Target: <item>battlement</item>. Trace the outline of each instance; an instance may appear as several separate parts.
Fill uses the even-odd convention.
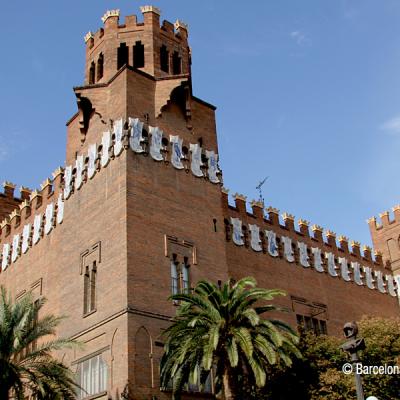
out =
[[[139,22],[136,15],[126,16],[124,22],[120,24],[120,11],[116,9],[107,11],[102,17],[103,27],[94,33],[90,31],[83,37],[86,44],[86,51],[85,84],[89,85],[106,82],[114,76],[119,69],[125,65],[140,69],[155,77],[162,78],[166,76],[188,74],[190,73],[190,50],[187,42],[188,34],[188,25],[178,19],[174,24],[164,20],[160,26],[161,10],[154,6],[142,6],[140,9],[143,16],[143,22]]]
[[[387,265],[391,267],[394,272],[400,273],[400,244],[399,240],[400,234],[400,205],[397,205],[392,208],[392,213],[385,211],[379,214],[379,219],[372,217],[367,220],[369,227],[374,247],[382,252],[383,262]]]
[[[391,226],[389,225],[400,223],[400,205],[395,205],[397,206],[392,207],[392,215],[389,211],[385,211],[379,214],[379,219],[378,219],[374,216],[368,219],[367,222],[371,230],[379,230],[386,227]]]
[[[21,198],[17,197],[15,191],[16,185],[7,181],[3,183],[4,192],[0,192],[0,221],[1,221],[16,208],[18,207],[19,203],[23,200],[25,195],[23,189],[26,189],[21,187]]]
[[[311,227],[312,235],[310,235],[308,220],[299,219],[296,228],[294,215],[287,213],[283,213],[280,220],[279,210],[272,207],[266,208],[267,216],[264,215],[264,203],[255,201],[251,201],[252,212],[247,212],[245,196],[237,194],[233,195],[235,205],[229,205],[228,190],[223,188],[222,195],[226,240],[239,249],[247,249],[253,253],[253,257],[271,257],[289,264],[337,279],[353,284],[353,288],[360,287],[391,296],[400,298],[400,275],[394,275],[383,265],[381,253],[377,251],[372,256],[372,249],[368,246],[362,246],[358,241],[351,241],[349,251],[349,241],[347,237],[340,235],[337,242],[335,233],[329,230],[325,230],[317,224]],[[231,251],[235,251],[232,247]]]
[[[50,234],[57,225],[62,223],[64,216],[64,205],[70,197],[93,179],[95,175],[108,166],[111,161],[119,157],[123,151],[130,149],[138,156],[149,156],[156,162],[162,162],[167,166],[171,165],[174,169],[184,171],[213,184],[221,184],[222,174],[218,165],[218,155],[212,150],[203,150],[199,143],[184,143],[180,137],[175,135],[167,135],[158,127],[147,126],[137,118],[130,118],[126,121],[119,119],[112,123],[112,130],[103,133],[101,143],[94,143],[90,145],[86,154],[78,154],[74,164],[58,168],[53,172],[52,177],[44,180],[39,189],[30,192],[27,188],[23,188],[24,200],[4,218],[0,224],[0,244],[2,244],[1,260],[2,270],[6,269],[45,236]],[[5,186],[9,197],[14,193],[15,185],[8,183]]]
[[[253,200],[248,204],[246,196],[237,193],[232,196],[235,203],[230,204],[229,197],[229,190],[223,187],[222,192],[224,209],[228,212],[228,216],[238,218],[244,223],[257,224],[263,227],[275,228],[279,232],[283,232],[290,237],[303,240],[323,246],[330,249],[339,255],[347,254],[354,260],[361,262],[366,262],[379,267],[384,267],[382,260],[382,252],[378,250],[373,251],[371,247],[366,245],[362,245],[357,241],[350,241],[346,236],[342,235],[337,236],[335,232],[324,228],[316,224],[310,226],[310,222],[301,218],[296,221],[295,215],[285,212],[281,214],[279,209],[270,206],[265,208],[262,202]],[[250,208],[251,212],[246,211]]]

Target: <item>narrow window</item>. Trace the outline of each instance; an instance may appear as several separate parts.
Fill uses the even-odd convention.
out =
[[[177,265],[174,259],[171,262],[171,291],[172,295],[174,295],[178,294],[178,276]]]
[[[85,315],[92,312],[96,310],[96,276],[97,272],[96,265],[95,261],[90,269],[87,265],[85,269],[84,280],[84,307],[83,314]]]
[[[89,72],[89,84],[94,84],[95,82],[95,65],[94,60],[91,64]]]
[[[129,47],[126,46],[126,43],[121,43],[119,48],[117,50],[117,68],[118,70],[125,65],[128,64],[129,56]]]
[[[161,70],[167,73],[169,72],[169,53],[165,45],[162,45],[160,49],[160,66]]]
[[[182,265],[181,283],[180,292],[183,293],[188,294],[190,289],[189,274],[189,267],[186,262]]]
[[[173,54],[173,61],[172,59],[173,67],[173,74],[176,75],[181,74],[181,58],[179,55],[179,53],[175,51]]]
[[[144,45],[140,42],[142,41],[137,41],[133,47],[133,66],[136,68],[142,68],[145,66],[144,49]]]
[[[83,313],[86,314],[88,313],[90,308],[89,301],[90,295],[89,297],[90,283],[89,268],[90,267],[86,266],[84,277],[84,308]]]
[[[93,266],[93,268],[91,272],[90,287],[90,311],[94,311],[96,307],[96,274],[97,272],[96,267],[96,263],[94,263]]]
[[[103,77],[104,63],[104,57],[102,53],[100,53],[97,64],[97,81],[98,81]]]

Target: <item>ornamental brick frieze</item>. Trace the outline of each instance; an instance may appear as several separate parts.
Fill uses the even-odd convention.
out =
[[[327,275],[333,279],[338,279],[387,295],[400,298],[400,275],[393,275],[383,267],[381,256],[377,251],[373,260],[372,256],[372,249],[368,246],[363,246],[362,250],[359,242],[352,241],[350,252],[348,238],[339,235],[339,244],[336,243],[336,234],[330,230],[325,231],[325,239],[323,228],[317,225],[312,226],[312,236],[309,232],[309,223],[301,218],[298,222],[298,231],[295,227],[294,216],[286,213],[282,215],[283,225],[279,219],[279,210],[271,207],[267,208],[268,217],[263,217],[264,204],[255,201],[251,202],[252,213],[247,212],[246,199],[243,195],[234,194],[235,206],[228,204],[228,190],[223,188],[222,192],[225,202],[225,210],[228,215],[225,219],[226,240],[236,247],[246,249],[262,256],[280,259],[296,268],[301,268]]]
[[[113,122],[110,130],[102,133],[101,143],[90,144],[87,153],[77,155],[74,163],[63,168],[59,167],[53,174],[53,180],[46,179],[39,190],[34,190],[30,195],[29,200],[25,199],[1,224],[0,255],[0,264],[2,272],[6,270],[22,256],[39,243],[43,237],[51,234],[64,219],[64,208],[67,201],[104,168],[113,160],[117,159],[123,151],[129,150],[138,155],[150,155],[153,161],[171,165],[174,169],[185,171],[214,184],[221,184],[222,174],[218,165],[218,154],[212,150],[205,150],[197,143],[186,143],[177,135],[166,135],[160,128],[149,126],[147,132],[143,122],[136,118],[128,118],[128,120],[119,119]]]

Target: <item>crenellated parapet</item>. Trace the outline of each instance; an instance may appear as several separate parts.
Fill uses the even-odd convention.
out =
[[[194,177],[216,185],[222,184],[222,174],[218,165],[218,155],[212,150],[203,149],[199,143],[186,143],[177,135],[168,135],[157,127],[148,126],[137,118],[128,118],[128,120],[118,119],[112,122],[112,129],[103,133],[101,142],[89,145],[87,153],[83,154],[78,154],[73,164],[58,168],[53,172],[52,177],[44,180],[39,189],[31,191],[23,187],[24,199],[0,224],[1,234],[0,240],[1,248],[0,263],[2,272],[8,268],[61,224],[64,219],[64,211],[69,199],[75,195],[99,173],[121,155],[123,151],[130,151],[138,157],[150,156],[153,161],[186,173],[191,173]],[[14,188],[8,183],[6,187],[10,194]]]
[[[399,240],[400,234],[400,205],[397,205],[392,208],[392,213],[385,211],[379,214],[379,218],[373,217],[369,218],[367,221],[370,231],[374,248],[379,250],[382,253],[383,263],[388,266],[396,273],[400,273],[400,244]]]
[[[189,63],[190,51],[187,43],[188,33],[188,25],[178,19],[174,24],[165,20],[160,24],[161,10],[155,6],[148,5],[140,7],[144,22],[139,21],[136,15],[127,16],[121,24],[120,17],[120,10],[116,9],[106,11],[102,17],[103,27],[94,33],[90,31],[83,37],[86,44],[86,84],[94,84],[106,82],[125,64],[138,68],[154,76],[161,77],[173,74],[189,74],[190,70]],[[164,44],[166,52],[163,56],[160,50]],[[179,71],[176,70],[178,57],[180,65]],[[166,61],[162,65],[160,58],[164,57]],[[171,58],[177,53],[175,61]]]
[[[280,211],[272,207],[265,208],[262,203],[254,201],[250,203],[252,212],[247,212],[246,197],[242,195],[234,195],[235,206],[228,204],[228,190],[223,188],[222,195],[224,204],[226,240],[236,246],[268,257],[279,258],[288,263],[296,264],[300,267],[322,273],[336,279],[341,279],[346,282],[352,282],[356,285],[362,287],[395,297],[400,293],[400,275],[393,276],[390,270],[383,265],[381,253],[377,251],[373,252],[370,246],[362,246],[358,241],[351,241],[343,235],[337,236],[335,232],[327,230],[316,224],[311,226],[311,234],[309,222],[301,218],[296,223],[294,214],[283,213],[280,220]]]

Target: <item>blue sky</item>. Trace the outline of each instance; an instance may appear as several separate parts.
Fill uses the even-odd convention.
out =
[[[221,164],[224,174],[225,185],[235,192],[246,194],[249,200],[257,197],[256,184],[266,176],[270,176],[264,187],[265,203],[364,243],[370,242],[366,219],[400,202],[399,166],[400,134],[400,2],[396,0],[306,0],[201,1],[164,0],[151,3],[162,8],[162,17],[173,22],[178,18],[188,23],[193,54],[193,82],[195,95],[216,105]],[[88,30],[96,31],[102,24],[100,18],[107,9],[120,8],[122,15],[140,14],[139,6],[147,3],[135,1],[42,1],[36,2],[6,2],[2,5],[0,83],[0,179],[35,188],[59,165],[63,165],[65,150],[65,122],[77,111],[72,87],[82,84],[84,68],[84,36]]]

